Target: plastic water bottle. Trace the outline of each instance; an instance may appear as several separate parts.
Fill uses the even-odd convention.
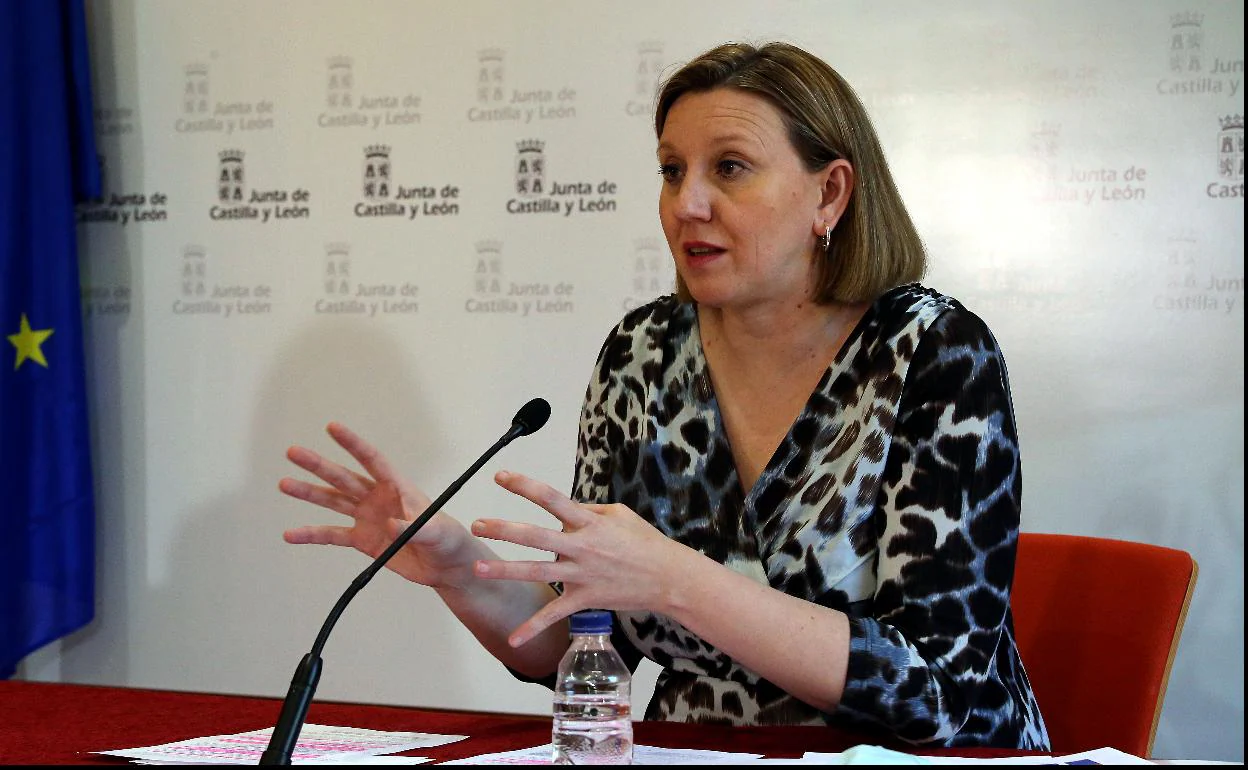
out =
[[[554,764],[592,765],[631,764],[633,751],[631,711],[631,674],[610,640],[612,615],[608,612],[595,610],[578,613],[570,617],[571,643],[558,668],[554,697],[552,739]]]

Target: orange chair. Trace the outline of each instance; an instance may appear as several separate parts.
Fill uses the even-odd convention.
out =
[[[1011,601],[1016,637],[1023,662],[1046,724],[1055,756],[1109,746],[1146,759],[1151,753],[1169,675],[1198,573],[1196,561],[1185,551],[1146,544],[1085,536],[1021,533],[1019,539]]]

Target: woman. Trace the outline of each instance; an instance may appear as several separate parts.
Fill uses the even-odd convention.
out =
[[[552,675],[567,644],[566,616],[585,608],[608,608],[618,615],[616,643],[634,665],[643,653],[663,666],[646,718],[752,724],[840,724],[877,729],[919,744],[1047,749],[1047,735],[1014,643],[1008,602],[1019,522],[1020,465],[1004,361],[986,325],[954,300],[916,284],[925,268],[923,248],[900,199],[865,111],[848,85],[825,63],[794,46],[729,44],[709,51],[674,74],[661,89],[656,115],[662,225],[676,264],[678,291],[626,315],[603,345],[584,403],[572,497],[519,474],[500,472],[495,481],[554,514],[563,531],[499,520],[477,520],[468,530],[439,513],[388,566],[411,580],[431,586],[489,650],[522,678],[537,680]],[[352,473],[301,447],[289,450],[292,461],[330,483],[328,488],[284,478],[282,491],[354,517],[351,527],[304,527],[286,532],[288,542],[348,544],[374,557],[429,501],[400,479],[372,447],[338,424],[329,431],[368,470],[371,478]],[[502,540],[553,552],[554,562],[499,561],[483,540]]]

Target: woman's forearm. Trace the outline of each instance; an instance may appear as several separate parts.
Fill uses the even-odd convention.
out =
[[[848,666],[850,634],[848,618],[845,614],[781,592],[734,571],[690,549],[685,557],[674,562],[667,578],[664,613],[744,667],[819,710],[827,712],[835,711],[844,691]]]
[[[513,647],[508,643],[508,637],[514,629],[556,597],[554,590],[547,584],[513,581],[495,581],[476,578],[470,571],[462,579],[436,587],[437,593],[451,611],[473,634],[483,646],[503,664],[528,677],[539,678],[554,672],[569,643],[566,623],[556,624],[524,645]],[[497,555],[478,538],[473,537],[468,547],[474,552],[466,562],[470,564],[479,559],[498,559]]]

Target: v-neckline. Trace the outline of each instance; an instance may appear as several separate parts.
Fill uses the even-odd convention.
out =
[[[855,347],[867,326],[875,316],[879,299],[868,306],[838,350],[825,367],[822,375],[803,403],[802,407],[791,422],[749,490],[745,490],[741,482],[741,476],[726,428],[702,339],[700,319],[695,302],[692,308],[693,319],[692,336],[697,352],[698,370],[693,373],[695,378],[703,381],[709,395],[707,406],[714,416],[715,433],[707,448],[713,445],[715,440],[722,441],[731,459],[732,488],[741,494],[744,508],[748,512],[752,512],[764,481],[769,479],[774,465],[779,462],[778,457],[789,442],[794,429],[807,415],[816,396],[821,395],[835,379],[834,375],[844,368],[846,354]]]

